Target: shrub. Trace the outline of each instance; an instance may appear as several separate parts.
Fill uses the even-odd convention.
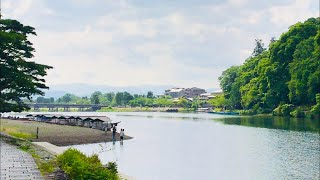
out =
[[[87,156],[79,151],[74,149],[69,149],[62,154],[58,156],[58,164],[62,170],[64,170],[67,175],[68,175],[70,179],[84,180],[88,179],[95,180],[107,179],[112,180],[118,180],[119,178],[115,172],[117,172],[116,167],[115,165],[114,168],[116,169],[111,170],[106,167],[103,167],[97,155],[89,156]]]
[[[316,119],[320,117],[320,93],[316,95],[316,105],[313,106],[310,112],[310,114],[311,118]]]
[[[54,160],[50,160],[50,161],[42,163],[41,163],[38,165],[39,169],[42,173],[52,173],[55,169],[56,162]]]
[[[276,109],[273,110],[273,115],[279,116],[283,116],[287,117],[290,116],[290,113],[292,110],[293,105],[291,104],[281,104],[283,105],[279,105]]]
[[[240,111],[240,115],[255,115],[257,113],[254,109],[250,109],[248,110],[242,110]]]
[[[117,168],[117,164],[114,162],[109,162],[106,166],[107,169],[113,173],[116,174],[118,173]]]
[[[304,118],[305,116],[305,114],[303,110],[299,107],[298,108],[291,112],[290,113],[291,116],[298,118]]]

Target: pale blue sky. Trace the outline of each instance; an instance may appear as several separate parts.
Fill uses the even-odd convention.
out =
[[[166,1],[132,0],[2,0],[2,5],[4,18],[16,19],[27,25],[35,26],[38,36],[32,37],[36,50],[34,61],[54,66],[46,78],[48,85],[75,83],[82,83],[99,84],[115,86],[126,86],[147,84],[154,85],[172,85],[186,87],[219,88],[218,79],[222,71],[233,65],[239,65],[250,55],[254,46],[254,38],[262,38],[266,45],[272,36],[278,37],[287,30],[289,26],[299,21],[305,21],[308,17],[319,17],[319,0],[231,0],[227,1],[217,0],[170,0]]]

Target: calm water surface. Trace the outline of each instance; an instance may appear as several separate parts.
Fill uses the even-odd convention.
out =
[[[127,134],[135,138],[124,142],[122,146],[120,142],[112,143],[103,143],[71,146],[89,155],[97,153],[103,162],[116,161],[121,172],[141,180],[173,180],[220,179],[319,179],[320,159],[320,148],[319,121],[288,119],[268,117],[247,117],[241,118],[233,116],[226,116],[210,114],[155,113],[83,113],[91,115],[106,115],[115,121],[121,121],[118,128],[124,128]]]

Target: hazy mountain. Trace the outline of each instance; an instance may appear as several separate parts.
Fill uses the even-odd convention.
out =
[[[57,98],[62,96],[67,93],[71,93],[76,95],[79,96],[89,96],[95,91],[101,91],[102,93],[113,92],[122,92],[126,91],[132,94],[147,94],[148,91],[152,91],[155,95],[159,95],[164,93],[165,90],[170,88],[174,86],[168,85],[152,85],[130,86],[120,87],[103,85],[81,84],[68,84],[66,85],[56,85],[50,86],[50,90],[45,90],[45,96],[48,97],[52,97]]]
[[[166,89],[169,89],[177,86],[169,85],[152,85],[130,86],[120,87],[103,85],[81,84],[62,84],[60,85],[52,85],[49,90],[45,90],[45,97],[51,97],[58,98],[68,93],[74,94],[78,96],[89,96],[95,91],[101,91],[102,93],[113,92],[122,92],[126,91],[132,94],[147,94],[148,91],[152,91],[155,95],[162,95]],[[207,92],[214,92],[219,91],[219,89],[213,88],[209,89],[206,89]]]

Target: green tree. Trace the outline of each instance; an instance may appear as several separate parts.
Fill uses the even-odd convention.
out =
[[[224,97],[229,100],[230,104],[232,104],[233,107],[237,108],[241,108],[241,101],[240,86],[241,86],[240,82],[237,78],[239,77],[240,73],[240,67],[238,66],[232,66],[223,72],[221,76],[219,77],[220,85],[224,93]]]
[[[123,105],[123,92],[118,92],[115,94],[114,101],[114,105],[119,106]]]
[[[147,97],[148,98],[154,98],[153,92],[149,91],[148,90]]]
[[[100,104],[100,99],[99,99],[102,94],[100,91],[95,91],[95,92],[91,94],[90,100],[92,104]]]
[[[255,45],[256,43],[254,50],[252,54],[252,56],[257,56],[264,52],[266,49],[265,47],[264,49],[264,42],[263,44],[262,39],[255,39]]]
[[[104,94],[104,98],[105,96],[106,98],[107,105],[111,105],[114,98],[115,97],[115,93],[112,92]]]
[[[36,103],[44,103],[44,100],[45,98],[41,96],[39,96],[38,98],[37,96]]]
[[[36,103],[53,103],[54,101],[54,99],[52,98],[46,98],[42,96],[39,96],[38,98],[37,96]]]
[[[72,95],[68,93],[66,94],[65,95],[61,97],[61,102],[66,103],[67,103],[71,102],[72,98]]]
[[[182,97],[183,98],[179,98],[177,105],[182,107],[185,108],[190,108],[192,104],[190,101],[190,100],[187,99]]]
[[[127,92],[123,92],[123,100],[122,101],[124,105],[128,105],[130,100],[133,100],[134,98],[131,94]]]
[[[268,50],[264,50],[261,40],[256,40],[256,47],[253,52],[253,55],[248,58],[243,65],[236,67],[231,67],[222,73],[219,79],[226,101],[229,106],[236,105],[236,108],[240,106],[245,109],[252,109],[256,112],[270,112],[277,107],[286,107],[285,104],[290,105],[292,104],[298,106],[305,105],[310,106],[316,103],[316,94],[320,93],[320,40],[320,18],[311,18],[303,23],[298,23],[290,27],[288,32],[282,34],[279,40],[272,39]],[[284,114],[290,114],[289,111]],[[291,108],[284,108],[287,110]]]
[[[273,44],[270,48],[270,64],[273,68],[271,72],[267,74],[268,83],[270,88],[268,89],[267,94],[269,94],[269,98],[273,99],[274,103],[273,104],[277,105],[281,102],[285,103],[290,101],[289,98],[289,88],[287,85],[291,79],[290,70],[289,64],[294,61],[294,54],[298,45],[302,42],[312,37],[315,37],[320,27],[320,22],[319,18],[315,19],[316,18],[311,18],[303,23],[298,23],[290,27],[289,31],[281,35],[280,39]],[[292,88],[295,85],[291,84]]]
[[[21,100],[24,98],[31,100],[31,96],[36,95],[44,95],[43,89],[48,89],[43,78],[43,77],[47,75],[47,70],[53,68],[49,66],[40,64],[27,60],[32,58],[35,51],[32,45],[33,45],[28,39],[28,35],[36,35],[34,27],[26,26],[15,20],[5,19],[1,19],[0,22],[0,112],[18,111],[19,112],[30,108]]]
[[[165,97],[161,97],[154,100],[154,104],[157,106],[164,107],[171,107],[173,104],[173,100],[170,98],[166,96]]]
[[[215,107],[225,107],[227,104],[227,102],[223,95],[219,95],[213,98],[208,100],[208,103]]]

